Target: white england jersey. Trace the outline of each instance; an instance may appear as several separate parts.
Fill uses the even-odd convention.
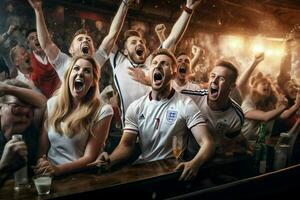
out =
[[[181,92],[183,90],[201,90],[201,89],[200,85],[196,84],[191,81],[189,81],[183,86],[179,86],[174,79],[173,81],[172,79],[171,85],[172,83],[172,87],[178,92]]]
[[[57,73],[61,81],[63,81],[64,75],[65,71],[66,72],[69,65],[72,59],[70,56],[60,51],[59,52],[57,56],[52,62],[53,66],[54,66]],[[95,53],[94,56],[95,59],[98,63],[101,68],[108,58],[108,56],[105,51],[99,48]]]
[[[114,82],[119,94],[121,106],[121,115],[123,127],[124,127],[125,114],[129,105],[134,101],[138,99],[143,96],[149,92],[151,88],[132,79],[130,75],[128,73],[130,67],[141,67],[139,66],[134,66],[132,62],[124,55],[119,51],[116,52],[116,53],[111,56],[110,57],[111,66],[113,67]],[[148,67],[145,65],[143,65],[142,68],[145,74],[148,74]]]
[[[169,97],[160,101],[153,100],[151,97],[151,92],[130,104],[126,114],[124,130],[130,133],[138,135],[140,147],[141,147],[141,155],[138,162],[145,162],[163,159],[170,157],[172,157],[172,136],[178,135],[182,135],[184,140],[184,148],[186,148],[189,131],[187,131],[197,125],[206,125],[206,124],[199,109],[192,99],[184,95],[178,93],[173,89]]]
[[[190,96],[193,99],[200,109],[202,114],[207,123],[208,130],[213,136],[217,146],[221,143],[224,137],[229,138],[233,138],[240,134],[244,123],[244,116],[243,112],[241,108],[237,103],[230,99],[230,103],[229,107],[225,110],[212,110],[209,106],[207,102],[208,94],[207,90],[202,89],[197,91],[184,90],[180,93]],[[195,141],[188,141],[194,144],[189,145],[189,150],[195,154],[199,149],[191,146],[199,146]]]

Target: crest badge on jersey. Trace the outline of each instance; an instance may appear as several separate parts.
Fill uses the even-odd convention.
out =
[[[166,115],[167,122],[172,123],[174,123],[176,121],[177,117],[177,111],[172,110],[168,110],[167,113],[167,117]]]

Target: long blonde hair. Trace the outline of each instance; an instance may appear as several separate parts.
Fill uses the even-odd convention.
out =
[[[88,133],[92,134],[92,128],[94,124],[101,109],[101,104],[99,96],[99,90],[100,68],[94,58],[88,55],[81,55],[72,59],[64,76],[64,80],[61,86],[58,90],[55,95],[57,98],[53,106],[53,110],[50,114],[45,126],[49,125],[52,126],[57,133],[65,135],[69,137],[73,137],[76,133]],[[74,111],[73,104],[73,100],[69,86],[69,81],[70,75],[74,65],[79,59],[83,59],[88,61],[92,64],[93,68],[93,80],[94,86],[91,86],[84,98],[81,101]]]

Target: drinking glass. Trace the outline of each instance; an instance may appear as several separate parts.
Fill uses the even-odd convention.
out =
[[[52,180],[52,176],[49,174],[40,174],[42,175],[37,175],[33,177],[33,180],[36,188],[39,195],[45,195],[50,193],[50,191]]]
[[[180,136],[176,135],[178,136],[173,136],[172,141],[172,146],[173,154],[175,157],[178,163],[181,154],[183,150],[183,140],[182,136]]]

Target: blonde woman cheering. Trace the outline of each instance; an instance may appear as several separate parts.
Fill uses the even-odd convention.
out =
[[[86,167],[86,165],[96,159],[100,150],[104,147],[113,113],[111,106],[105,105],[100,101],[99,88],[99,84],[100,69],[94,58],[86,55],[81,55],[73,59],[68,68],[64,76],[64,80],[60,88],[54,96],[47,102],[47,110],[44,121],[45,121],[44,128],[41,133],[39,155],[42,156],[38,161],[36,173],[50,173],[56,176],[80,170]]]

